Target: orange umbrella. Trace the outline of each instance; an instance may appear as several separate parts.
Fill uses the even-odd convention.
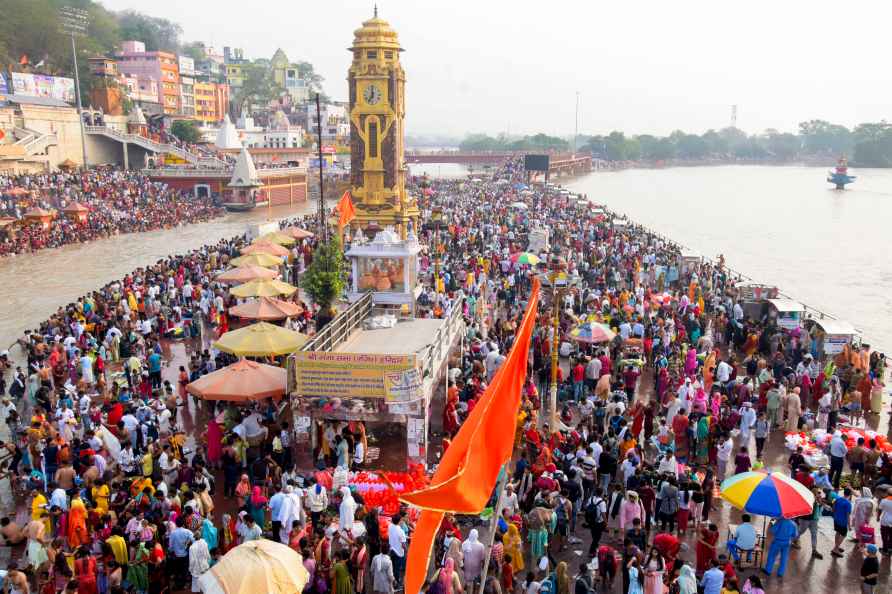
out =
[[[285,394],[287,372],[284,368],[258,363],[242,358],[236,363],[204,376],[186,386],[189,393],[206,400],[220,400],[238,402],[254,401],[270,397],[280,397]]]
[[[290,254],[289,250],[277,244],[269,242],[263,242],[259,241],[245,247],[240,250],[241,254],[265,253],[270,255],[284,257]]]
[[[255,280],[271,280],[277,277],[278,273],[271,269],[254,265],[246,265],[225,271],[217,276],[216,280],[221,282],[240,283],[238,284],[249,282]]]
[[[289,227],[282,230],[282,232],[298,240],[308,238],[314,237],[313,233],[298,227]]]
[[[296,304],[273,298],[267,297],[261,297],[258,299],[252,300],[243,304],[232,307],[229,310],[230,315],[243,318],[262,320],[278,320],[298,315],[303,312],[303,308]]]

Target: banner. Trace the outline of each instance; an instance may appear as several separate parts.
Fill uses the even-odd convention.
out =
[[[300,396],[307,397],[350,398],[387,398],[388,392],[385,386],[385,373],[410,371],[416,367],[416,355],[338,353],[312,351],[294,353],[295,392]],[[393,385],[398,386],[393,393],[398,394],[406,384],[400,379]]]
[[[0,94],[5,94],[9,93],[9,91],[5,75],[1,72],[0,73]]]
[[[403,371],[387,372],[383,374],[384,381],[385,399],[389,402],[406,402],[415,401],[421,399],[423,394],[422,389],[422,378],[418,368],[412,368]]]
[[[12,72],[12,87],[15,94],[43,97],[48,97],[71,103],[75,103],[75,95],[74,80],[70,78],[27,73]]]

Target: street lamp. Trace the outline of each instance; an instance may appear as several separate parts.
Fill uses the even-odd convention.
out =
[[[433,206],[431,210],[431,217],[430,222],[433,229],[433,237],[432,248],[434,251],[434,289],[438,300],[441,292],[440,257],[440,231],[445,219],[445,215],[441,206]]]
[[[59,19],[64,33],[70,35],[71,41],[78,118],[80,122],[82,153],[83,163],[82,170],[86,171],[88,164],[85,137],[85,131],[77,57],[77,52],[75,38],[86,36],[89,23],[89,13],[85,10],[69,6],[64,6],[59,9]]]
[[[552,328],[553,332],[551,354],[551,369],[549,395],[547,414],[549,425],[554,431],[557,426],[557,405],[560,333],[560,324],[561,304],[567,292],[578,280],[578,276],[567,274],[567,262],[560,254],[558,247],[554,245],[548,262],[549,272],[541,278],[544,284],[550,285],[552,289]]]

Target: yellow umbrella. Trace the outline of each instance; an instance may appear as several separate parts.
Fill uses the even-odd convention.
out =
[[[282,265],[282,258],[265,253],[256,253],[240,256],[231,260],[229,264],[240,267],[247,265],[252,265],[264,267],[277,266]]]
[[[255,297],[273,297],[283,295],[287,296],[293,294],[298,288],[283,281],[275,279],[256,279],[237,286],[230,289],[230,294],[240,298]]]
[[[297,350],[307,342],[308,337],[298,332],[293,331],[265,322],[258,323],[225,333],[220,338],[213,346],[219,350],[238,356],[273,356],[289,354]]]
[[[283,232],[274,231],[266,234],[258,238],[256,241],[274,243],[281,245],[293,245],[295,242],[295,238]]]
[[[245,283],[253,280],[262,279],[273,279],[277,277],[278,273],[271,269],[263,267],[251,265],[247,265],[242,267],[233,268],[222,273],[216,276],[214,279],[220,282],[239,283]]]

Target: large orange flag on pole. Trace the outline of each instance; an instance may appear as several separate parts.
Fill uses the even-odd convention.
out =
[[[523,384],[526,376],[530,339],[535,320],[539,294],[539,282],[535,280],[521,327],[513,346],[505,361],[444,454],[428,488],[402,495],[402,501],[422,508],[421,516],[415,527],[407,556],[405,584],[405,593],[411,594],[419,593],[424,583],[434,538],[445,513],[478,514],[482,512],[497,481],[500,470],[509,459],[512,452]]]
[[[348,190],[343,194],[336,207],[339,214],[338,226],[342,229],[344,227],[354,219],[356,215],[356,211],[351,199],[350,191]]]

